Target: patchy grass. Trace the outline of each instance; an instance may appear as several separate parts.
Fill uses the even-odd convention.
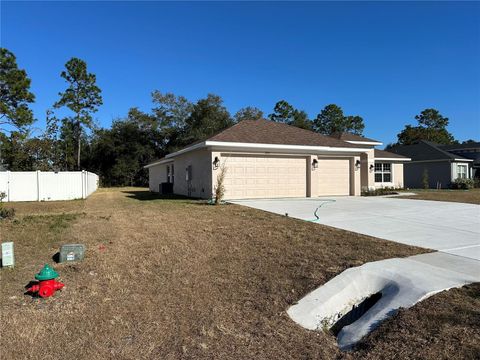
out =
[[[201,201],[175,198],[163,199],[142,189],[126,188],[122,189],[102,189],[85,201],[13,204],[20,215],[16,221],[0,222],[1,239],[15,242],[16,268],[1,270],[0,304],[1,308],[0,346],[2,357],[15,359],[56,358],[97,359],[234,359],[311,358],[324,359],[358,356],[380,356],[375,343],[358,353],[346,354],[340,352],[333,337],[324,333],[307,331],[294,323],[286,313],[287,308],[306,294],[347,268],[386,258],[409,256],[425,250],[235,205],[211,206]],[[25,287],[44,263],[52,263],[52,257],[63,243],[84,243],[87,248],[85,261],[73,264],[55,264],[66,287],[52,298],[44,300],[24,295]],[[456,338],[459,342],[468,335],[475,323],[469,322]],[[419,318],[410,331],[422,333],[423,320]],[[462,348],[452,348],[449,353],[453,357],[462,355]],[[391,347],[402,346],[397,339],[387,341]],[[435,341],[443,341],[444,334],[434,335]],[[448,304],[450,291],[444,301]]]
[[[413,189],[409,191],[416,192],[417,195],[397,197],[400,199],[412,199],[427,200],[438,201],[455,202],[476,204],[480,204],[480,189],[462,190],[433,190]]]

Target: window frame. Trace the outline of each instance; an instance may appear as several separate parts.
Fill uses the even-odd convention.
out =
[[[392,184],[393,182],[393,163],[389,162],[375,162],[374,165],[374,177],[375,183],[388,184]],[[377,175],[380,175],[381,179],[381,181],[377,181]],[[385,181],[385,179],[386,175],[390,177],[389,181]]]
[[[457,178],[463,179],[467,179],[469,178],[468,173],[468,165],[466,164],[457,164]],[[460,169],[463,169],[461,172]]]

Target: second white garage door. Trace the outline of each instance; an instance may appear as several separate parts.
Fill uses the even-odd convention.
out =
[[[350,195],[350,159],[324,159],[320,158],[318,161],[318,168],[316,169],[318,181],[318,196],[344,195]]]
[[[264,198],[297,197],[306,197],[306,158],[296,157],[291,157],[244,155],[222,154],[222,161],[225,161],[226,170],[225,185],[225,199]]]

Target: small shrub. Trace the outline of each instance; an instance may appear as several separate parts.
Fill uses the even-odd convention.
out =
[[[429,179],[428,170],[426,169],[424,169],[422,177],[422,184],[424,189],[429,189]]]
[[[467,179],[457,178],[451,183],[450,188],[453,189],[465,190],[472,189],[474,186],[474,181],[471,179]]]
[[[371,189],[367,189],[363,191],[362,191],[361,195],[364,196],[377,196],[390,195],[394,195],[398,194],[398,193],[394,187],[385,187],[383,188]]]
[[[225,189],[224,182],[226,174],[226,168],[223,164],[220,168],[220,171],[217,177],[216,181],[216,185],[214,190],[215,192],[215,205],[219,205],[223,199],[225,193]]]
[[[12,219],[15,215],[15,209],[13,208],[8,208],[0,207],[0,220],[7,219]]]
[[[11,219],[14,217],[15,213],[15,209],[13,208],[4,208],[3,203],[3,201],[6,197],[6,193],[4,192],[0,192],[0,220],[7,219]]]
[[[475,177],[474,182],[474,188],[480,188],[480,177]]]

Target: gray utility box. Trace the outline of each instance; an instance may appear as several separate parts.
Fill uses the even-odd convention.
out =
[[[64,262],[75,261],[80,261],[84,259],[85,250],[85,246],[82,244],[66,244],[61,246],[59,260],[60,263]]]

